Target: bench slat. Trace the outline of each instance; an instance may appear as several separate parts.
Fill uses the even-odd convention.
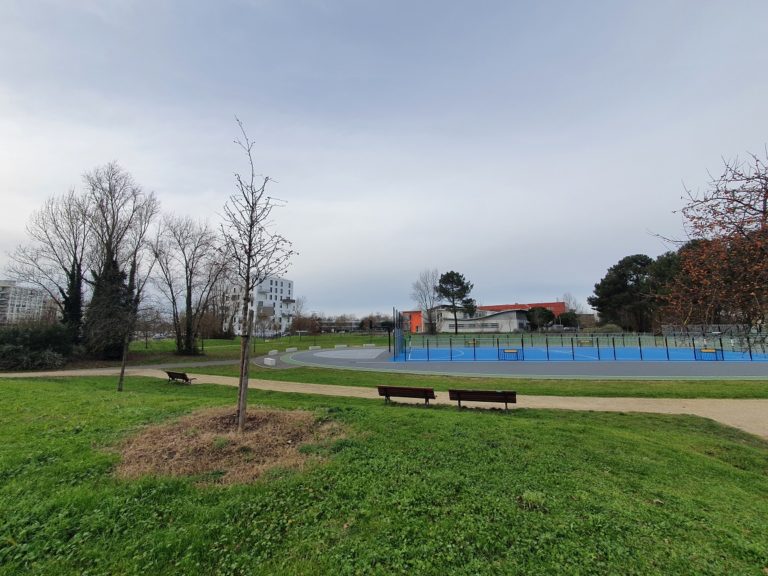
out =
[[[434,388],[407,387],[394,386],[377,386],[378,394],[384,397],[386,402],[392,397],[421,398],[425,400],[425,404],[429,404],[429,400],[435,398]]]
[[[449,389],[449,399],[453,401],[458,401],[460,408],[462,401],[496,402],[505,403],[505,409],[508,409],[508,403],[516,403],[516,391],[502,390],[475,390]]]

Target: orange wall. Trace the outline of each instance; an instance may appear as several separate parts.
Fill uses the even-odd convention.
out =
[[[423,332],[423,319],[421,311],[406,311],[401,313],[409,318],[410,333],[417,333]]]

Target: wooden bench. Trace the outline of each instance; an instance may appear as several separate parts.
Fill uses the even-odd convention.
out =
[[[523,359],[523,349],[500,349],[498,355],[499,360],[511,360],[518,361]]]
[[[385,402],[389,402],[391,397],[417,398],[424,399],[425,405],[429,405],[429,399],[435,399],[435,393],[433,388],[410,387],[394,386],[377,386],[379,396],[383,396],[385,398]]]
[[[169,371],[165,371],[168,376],[168,382],[175,381],[181,381],[187,384],[191,384],[195,378],[190,378],[186,373],[182,372]]]
[[[703,347],[705,348],[694,349],[694,360],[712,360],[716,361],[724,359],[724,354],[722,349],[708,347]]]
[[[449,399],[452,401],[458,401],[458,407],[461,408],[461,401],[492,402],[503,402],[505,406],[505,410],[508,410],[508,403],[516,404],[516,392],[507,390],[471,390],[449,389]]]

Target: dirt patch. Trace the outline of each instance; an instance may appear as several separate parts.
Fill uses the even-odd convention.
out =
[[[201,483],[236,484],[252,482],[272,468],[301,469],[310,460],[317,460],[323,450],[300,450],[303,445],[327,445],[333,440],[344,436],[338,423],[317,420],[315,414],[306,411],[248,410],[245,433],[236,433],[236,411],[232,408],[218,408],[197,412],[174,422],[150,427],[124,442],[119,451],[123,458],[116,471],[119,477],[134,478],[146,475],[197,476]]]

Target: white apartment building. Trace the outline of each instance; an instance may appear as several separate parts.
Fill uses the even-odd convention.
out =
[[[261,284],[257,286],[251,298],[251,308],[254,312],[254,324],[252,333],[258,335],[271,335],[288,331],[295,314],[296,303],[293,287],[293,281],[275,277],[267,277]],[[233,312],[233,327],[235,334],[239,335],[243,334],[244,322],[242,315],[242,287],[234,287],[230,292],[231,296],[230,301],[235,308]]]
[[[41,319],[44,309],[45,295],[42,289],[19,286],[16,281],[8,280],[0,280],[0,325],[5,325],[28,321],[37,321]]]

